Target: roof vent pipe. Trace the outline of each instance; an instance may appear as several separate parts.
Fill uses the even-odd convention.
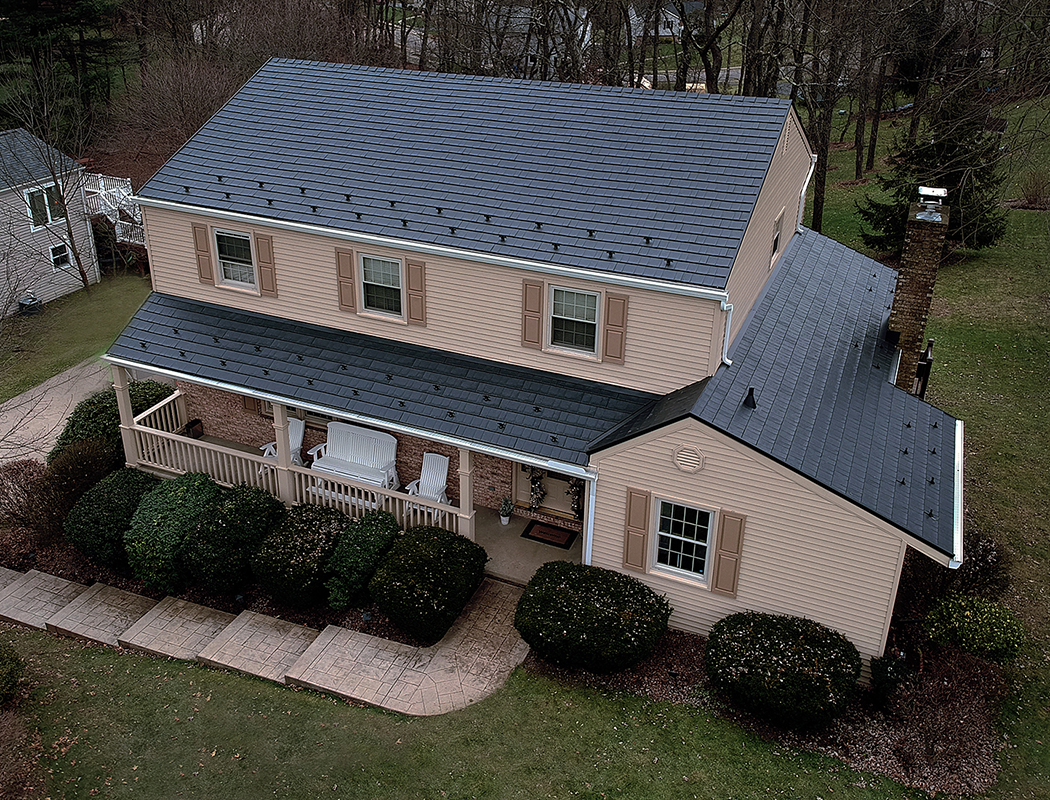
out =
[[[757,404],[754,393],[755,391],[754,387],[749,387],[748,393],[743,402],[743,407],[750,409],[757,409]]]

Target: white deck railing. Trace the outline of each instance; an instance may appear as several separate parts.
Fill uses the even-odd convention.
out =
[[[277,497],[281,496],[278,464],[271,459],[218,444],[190,438],[178,433],[184,426],[181,392],[177,392],[134,418],[133,432],[137,450],[139,467],[168,474],[179,475],[192,472],[205,473],[218,483],[227,486],[246,484],[266,490]],[[358,517],[371,510],[382,509],[395,515],[403,528],[426,524],[441,527],[460,534],[459,508],[425,500],[399,492],[350,481],[329,473],[324,473],[293,465],[288,470],[291,476],[291,497],[281,499],[289,503],[321,505],[332,507],[352,517]]]

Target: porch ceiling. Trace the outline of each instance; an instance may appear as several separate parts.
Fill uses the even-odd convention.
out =
[[[309,406],[374,422],[379,427],[424,431],[468,444],[479,444],[546,460],[586,465],[588,444],[640,410],[657,395],[289,320],[153,293],[146,301],[109,350],[108,357],[121,364],[162,371],[191,382],[202,381],[265,396],[291,405]]]

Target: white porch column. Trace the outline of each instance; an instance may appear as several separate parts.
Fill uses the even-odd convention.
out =
[[[128,374],[124,367],[113,365],[112,369],[113,379],[120,421],[120,431],[127,467],[137,467],[139,460],[134,430],[134,415],[130,398]]]
[[[475,539],[474,525],[475,517],[473,502],[474,485],[473,478],[473,455],[471,450],[459,448],[459,533],[472,541]]]
[[[275,439],[277,447],[277,472],[278,496],[285,504],[290,506],[294,501],[294,487],[293,476],[290,469],[292,463],[289,440],[287,407],[283,404],[273,403]]]

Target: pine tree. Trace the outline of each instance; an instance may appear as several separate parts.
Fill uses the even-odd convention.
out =
[[[861,236],[866,245],[876,250],[901,254],[909,206],[918,200],[918,186],[924,185],[947,189],[949,214],[947,242],[951,245],[978,250],[995,244],[1006,232],[1006,211],[998,201],[1004,177],[999,168],[1000,146],[999,137],[985,130],[985,110],[970,97],[954,96],[945,99],[929,120],[913,146],[903,146],[891,160],[892,170],[876,177],[885,200],[869,195],[855,206],[866,227]]]

